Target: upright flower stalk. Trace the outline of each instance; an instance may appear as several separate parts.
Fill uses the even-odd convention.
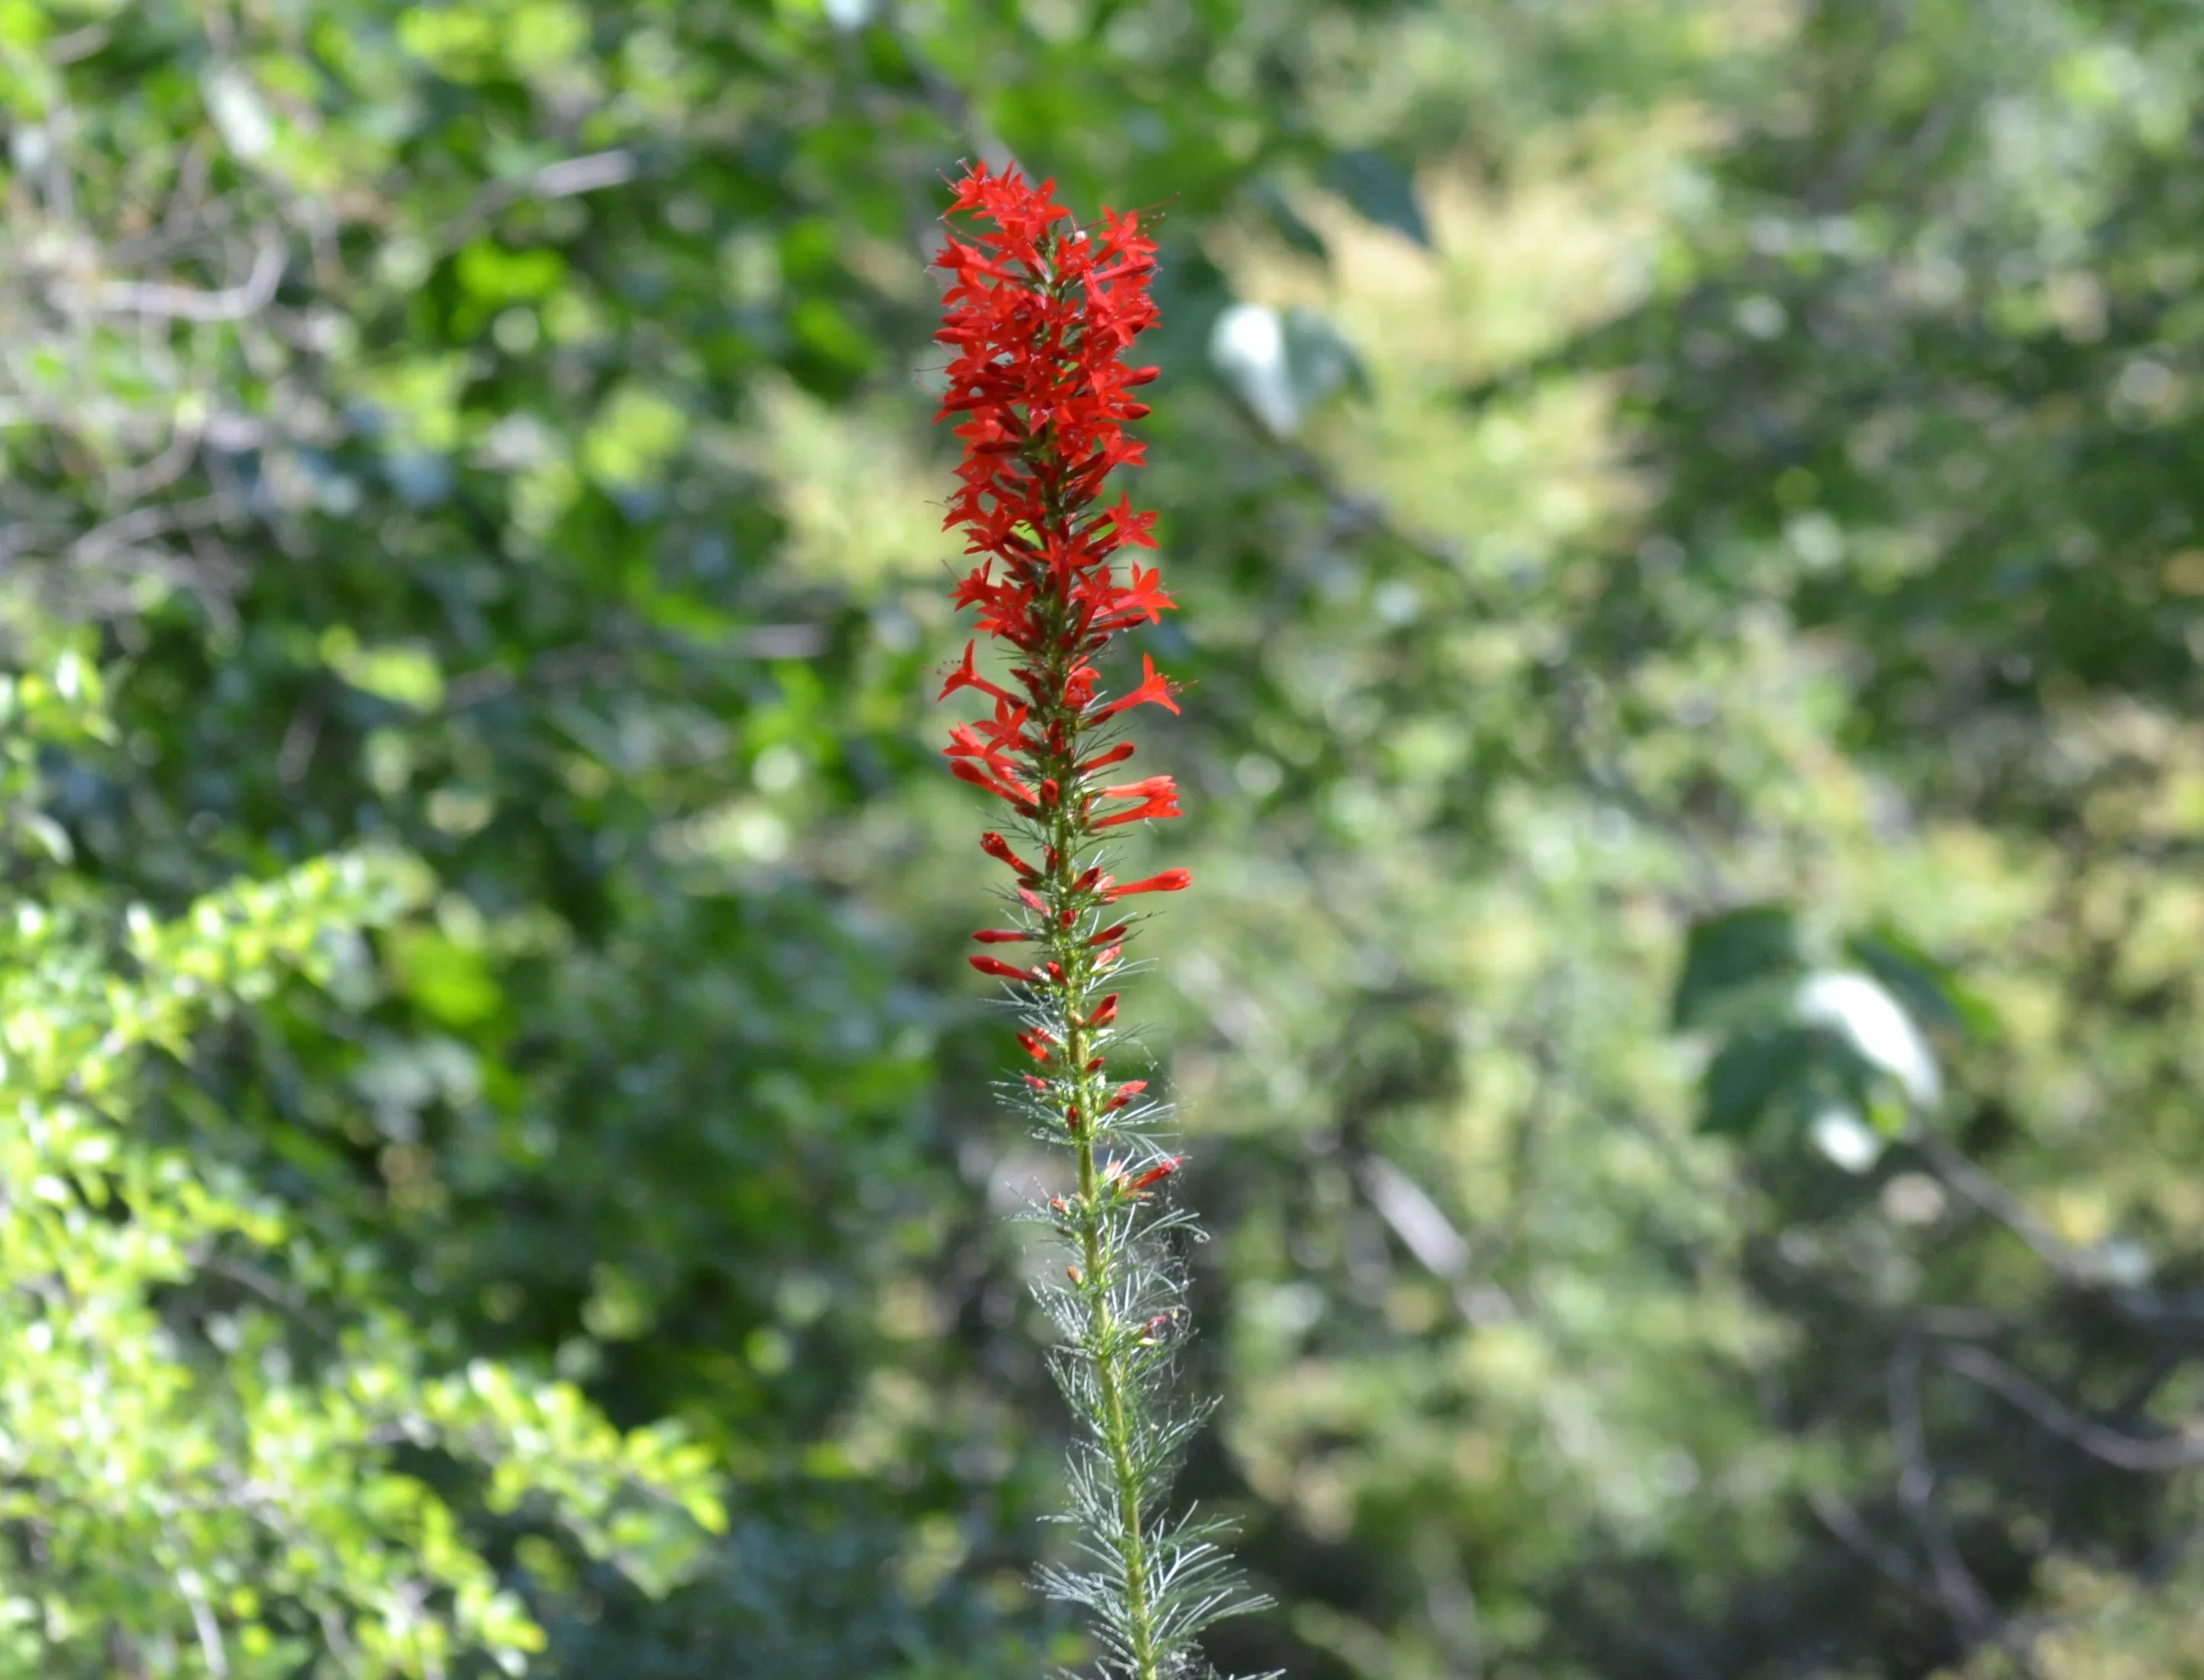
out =
[[[1143,447],[1124,428],[1149,411],[1134,394],[1158,370],[1129,364],[1128,352],[1158,311],[1147,292],[1155,248],[1130,213],[1080,228],[1044,184],[977,165],[955,185],[950,236],[936,261],[951,277],[939,340],[955,351],[939,417],[957,417],[964,453],[948,520],[979,560],[954,591],[957,606],[977,608],[979,630],[1009,654],[1004,683],[983,675],[972,642],[941,692],[977,691],[992,711],[949,732],[951,771],[1009,807],[1004,831],[985,832],[981,849],[1010,873],[1005,925],[979,931],[972,966],[1009,988],[1030,1068],[1011,1091],[1036,1137],[1069,1151],[1072,1183],[1036,1210],[1068,1246],[1062,1281],[1040,1292],[1062,1334],[1052,1366],[1079,1424],[1068,1478],[1082,1565],[1043,1571],[1046,1589],[1093,1612],[1107,1680],[1186,1680],[1206,1671],[1194,1642],[1207,1624],[1259,1603],[1241,1592],[1213,1523],[1164,1511],[1172,1471],[1207,1408],[1173,1405],[1169,1384],[1183,1310],[1170,1239],[1192,1223],[1167,1198],[1181,1160],[1158,1141],[1168,1110],[1110,1069],[1125,1039],[1116,987],[1141,902],[1190,884],[1183,868],[1122,882],[1111,874],[1104,842],[1121,825],[1181,814],[1171,777],[1119,779],[1135,748],[1122,736],[1127,713],[1150,703],[1176,713],[1173,687],[1144,654],[1139,683],[1111,695],[1097,663],[1118,635],[1172,607],[1156,570],[1132,563],[1130,551],[1154,548],[1152,514],[1102,500],[1111,471],[1141,462]]]

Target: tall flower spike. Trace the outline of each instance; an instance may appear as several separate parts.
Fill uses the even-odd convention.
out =
[[[1022,846],[990,830],[981,849],[1010,871],[1016,925],[980,930],[979,943],[1034,946],[1032,967],[975,953],[967,960],[1010,990],[1031,1065],[1011,1089],[1036,1138],[1069,1151],[1076,1187],[1035,1210],[1071,1250],[1042,1297],[1062,1335],[1052,1366],[1079,1425],[1067,1482],[1086,1567],[1047,1567],[1041,1585],[1091,1613],[1101,1680],[1192,1680],[1208,1672],[1195,1640],[1215,1619],[1264,1605],[1241,1588],[1213,1523],[1164,1508],[1178,1458],[1208,1410],[1173,1405],[1170,1383],[1176,1342],[1156,1332],[1185,1317],[1170,1239],[1192,1223],[1166,1197],[1182,1158],[1160,1147],[1161,1106],[1137,1101],[1145,1082],[1112,1080],[1109,1059],[1126,1042],[1113,985],[1130,923],[1116,900],[1188,886],[1183,868],[1119,886],[1105,870],[1099,842],[1110,829],[1181,814],[1172,778],[1110,778],[1135,748],[1116,736],[1123,713],[1150,703],[1176,712],[1173,687],[1144,654],[1140,680],[1113,697],[1104,690],[1101,662],[1115,637],[1173,607],[1155,570],[1118,559],[1154,547],[1152,514],[1100,500],[1113,470],[1141,463],[1143,447],[1124,428],[1149,411],[1129,393],[1157,376],[1127,354],[1157,316],[1146,287],[1156,250],[1134,215],[1105,211],[1099,228],[1078,227],[1044,184],[981,164],[955,183],[951,216],[968,219],[935,258],[950,278],[939,340],[955,350],[939,412],[965,446],[947,521],[977,560],[953,595],[1007,656],[1002,681],[982,674],[972,644],[941,692],[971,689],[994,704],[991,717],[950,730],[951,769],[1009,805]]]

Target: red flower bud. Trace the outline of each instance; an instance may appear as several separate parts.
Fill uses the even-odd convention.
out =
[[[1028,883],[1040,879],[1040,873],[1012,850],[999,832],[989,831],[982,835],[980,843],[983,851],[1014,869],[1023,880]]]
[[[1168,1156],[1130,1182],[1130,1189],[1135,1192],[1143,1191],[1172,1174],[1182,1162],[1184,1156]]]
[[[974,940],[986,944],[1025,942],[1032,939],[1034,936],[1023,931],[1006,929],[982,929],[971,935]]]
[[[981,973],[1015,981],[1031,983],[1035,978],[1031,972],[1021,969],[992,957],[981,955],[968,955],[968,962]]]
[[[1101,894],[1105,902],[1114,902],[1125,896],[1145,893],[1182,890],[1191,884],[1192,878],[1190,872],[1182,868],[1173,868],[1138,882],[1107,886]]]

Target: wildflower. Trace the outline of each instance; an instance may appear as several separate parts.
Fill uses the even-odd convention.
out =
[[[981,849],[1009,869],[1028,923],[976,932],[981,945],[1031,943],[1040,948],[1029,969],[977,953],[967,959],[978,972],[1010,983],[1024,1023],[1017,1041],[1049,1077],[1022,1075],[1038,1132],[1071,1150],[1080,1193],[1049,1200],[1052,1221],[1076,1251],[1054,1305],[1060,1329],[1081,1357],[1064,1363],[1064,1392],[1087,1429],[1075,1485],[1099,1573],[1047,1576],[1058,1594],[1096,1609],[1110,1632],[1103,1671],[1113,1680],[1160,1680],[1194,1671],[1194,1636],[1217,1616],[1254,1606],[1221,1584],[1211,1531],[1155,1514],[1168,1482],[1160,1363],[1129,1355],[1144,1319],[1148,1340],[1181,1310],[1152,1310],[1177,1287],[1142,1204],[1177,1170],[1182,1156],[1161,1156],[1135,1177],[1097,1156],[1112,1139],[1145,1139],[1158,1109],[1129,1108],[1146,1082],[1107,1080],[1120,997],[1109,985],[1122,961],[1129,918],[1103,927],[1097,907],[1191,884],[1183,867],[1117,884],[1096,849],[1111,829],[1181,815],[1177,785],[1169,775],[1105,783],[1104,775],[1136,755],[1118,720],[1143,705],[1177,713],[1176,688],[1143,653],[1139,682],[1112,693],[1104,671],[1115,638],[1174,607],[1157,569],[1131,563],[1130,553],[1157,548],[1154,514],[1102,496],[1111,473],[1141,463],[1144,447],[1125,428],[1150,411],[1133,393],[1158,377],[1154,366],[1131,364],[1127,352],[1157,316],[1147,287],[1156,251],[1136,216],[1104,210],[1099,228],[1076,228],[1048,184],[979,165],[954,184],[952,213],[976,225],[947,238],[935,261],[950,278],[939,340],[953,351],[939,412],[964,447],[945,526],[960,531],[972,564],[952,591],[957,608],[974,611],[977,632],[940,688],[944,699],[969,690],[990,705],[986,716],[952,726],[945,751],[952,773],[1009,805],[1026,844],[986,831]],[[981,670],[982,638],[999,654],[999,676]]]
[[[1100,796],[1105,799],[1132,799],[1140,802],[1136,807],[1094,820],[1095,830],[1151,819],[1176,817],[1181,814],[1176,801],[1176,788],[1171,778],[1165,776],[1148,778],[1141,783],[1105,788]]]
[[[1135,883],[1105,885],[1102,893],[1105,902],[1115,902],[1125,897],[1140,894],[1182,890],[1192,884],[1190,873],[1182,868],[1165,870],[1155,876]]]

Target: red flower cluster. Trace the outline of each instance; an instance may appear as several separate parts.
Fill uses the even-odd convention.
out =
[[[1085,843],[1117,825],[1181,814],[1170,777],[1105,785],[1099,772],[1133,756],[1129,742],[1095,746],[1090,737],[1133,707],[1153,703],[1176,712],[1172,686],[1144,655],[1141,682],[1115,698],[1104,695],[1095,660],[1116,635],[1172,606],[1155,569],[1116,563],[1121,549],[1155,547],[1152,513],[1100,503],[1103,482],[1116,467],[1141,464],[1143,447],[1124,428],[1149,411],[1132,393],[1158,370],[1128,364],[1127,351],[1157,316],[1147,290],[1155,245],[1140,233],[1137,216],[1105,211],[1100,229],[1080,229],[1054,199],[1052,181],[1033,187],[1014,169],[998,175],[980,164],[957,183],[951,214],[976,217],[978,232],[949,239],[935,260],[951,277],[939,340],[955,349],[939,417],[960,417],[961,483],[945,524],[964,530],[967,553],[983,557],[955,589],[956,605],[977,608],[979,630],[1013,650],[1010,688],[980,674],[972,642],[941,694],[974,689],[993,703],[991,716],[952,728],[947,752],[954,773],[1002,799],[1032,827],[1043,855],[1037,867],[991,832],[982,848],[1010,868],[1039,930],[983,930],[982,943],[1041,939],[1089,909],[1132,894],[1182,890],[1190,879],[1182,869],[1125,884],[1069,861]],[[1031,971],[978,955],[969,960],[984,973],[1075,990],[1058,960]]]
[[[1026,1063],[1012,1091],[1038,1134],[1069,1149],[1077,1180],[1046,1208],[1072,1260],[1046,1300],[1075,1355],[1059,1364],[1064,1393],[1086,1425],[1075,1456],[1074,1517],[1104,1571],[1054,1576],[1052,1591],[1096,1610],[1117,1657],[1105,1666],[1140,1680],[1194,1671],[1194,1636],[1202,1624],[1235,1607],[1206,1525],[1170,1523],[1156,1513],[1169,1476],[1148,1444],[1170,1438],[1156,1411],[1170,1357],[1162,1338],[1177,1317],[1174,1280],[1156,1239],[1180,1219],[1155,1213],[1183,1162],[1154,1144],[1162,1108],[1147,1098],[1146,1080],[1114,1080],[1108,1062],[1124,1031],[1115,982],[1135,915],[1118,901],[1188,886],[1183,868],[1120,884],[1103,871],[1103,843],[1123,825],[1180,815],[1176,786],[1167,775],[1122,780],[1135,747],[1120,737],[1124,713],[1146,703],[1176,710],[1170,684],[1145,657],[1138,683],[1105,695],[1099,662],[1114,637],[1173,606],[1156,572],[1120,552],[1154,547],[1152,515],[1101,500],[1108,475],[1143,454],[1124,429],[1148,411],[1132,394],[1158,370],[1129,364],[1127,352],[1157,316],[1147,290],[1155,251],[1134,216],[1104,212],[1100,228],[1079,228],[1044,185],[975,167],[956,186],[952,217],[969,217],[979,230],[950,239],[936,260],[951,276],[939,339],[954,348],[941,417],[957,417],[964,454],[949,519],[978,560],[954,592],[1008,655],[1001,681],[981,674],[974,642],[941,691],[975,690],[992,706],[988,717],[952,728],[947,754],[954,772],[1010,806],[1021,840],[987,831],[981,847],[1012,875],[1006,925],[979,930],[973,967],[1012,985]]]

